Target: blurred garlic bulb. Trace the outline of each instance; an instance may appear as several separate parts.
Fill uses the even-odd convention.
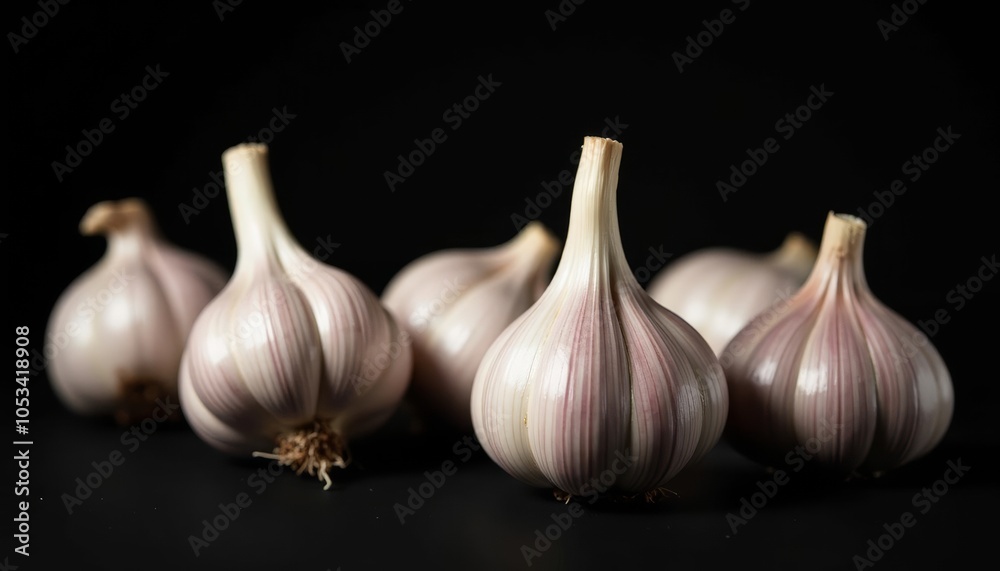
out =
[[[588,495],[604,488],[627,494],[655,491],[686,465],[702,456],[718,441],[723,429],[729,400],[721,367],[705,340],[684,321],[652,300],[636,281],[624,255],[619,232],[616,195],[622,144],[609,139],[586,137],[574,187],[569,230],[562,256],[552,281],[538,301],[502,333],[483,358],[474,381],[471,412],[476,435],[491,458],[514,477],[534,486],[552,486],[571,495]]]
[[[790,297],[802,284],[808,275],[816,256],[815,245],[801,234],[791,232],[777,250],[768,254],[759,254],[725,248],[711,248],[692,253],[680,259],[658,274],[648,287],[648,292],[657,302],[678,314],[700,332],[718,356],[727,343],[754,317],[780,299]]]
[[[471,428],[470,399],[475,373],[486,350],[505,328],[535,302],[544,290],[549,278],[549,269],[558,251],[558,240],[538,222],[531,222],[511,241],[494,248],[442,250],[419,258],[402,269],[389,283],[383,295],[383,301],[408,333],[413,343],[414,360],[413,387],[415,398],[430,409],[443,414],[455,425],[464,429]]]
[[[223,286],[226,280],[224,271],[206,259],[167,243],[159,234],[146,203],[137,197],[116,201],[107,201],[92,205],[79,224],[83,235],[106,235],[109,247],[100,261],[74,281],[56,302],[47,327],[48,346],[53,347],[48,364],[49,375],[59,399],[74,412],[84,415],[114,415],[118,423],[127,424],[150,416],[157,399],[176,396],[178,370],[186,338],[199,312]]]
[[[297,244],[283,222],[273,195],[265,144],[243,144],[227,150],[223,156],[227,193],[238,245],[238,258],[234,275],[221,293],[205,309],[194,326],[182,361],[180,395],[183,412],[196,433],[212,446],[229,453],[273,457],[298,471],[319,477],[330,487],[329,469],[348,465],[347,439],[377,428],[391,416],[406,390],[411,371],[411,351],[394,320],[367,286],[346,272],[317,262]],[[254,452],[273,449],[273,454]]]
[[[756,318],[733,339],[721,356],[729,385],[731,405],[726,434],[738,450],[762,463],[778,464],[794,447],[803,445],[815,463],[835,473],[875,474],[901,465],[927,453],[942,439],[949,425],[953,409],[953,389],[946,365],[923,333],[877,300],[867,286],[861,261],[866,224],[854,216],[830,213],[827,219],[817,262],[805,285],[789,300],[779,302]]]

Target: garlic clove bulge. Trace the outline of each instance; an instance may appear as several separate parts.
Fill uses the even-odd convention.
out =
[[[413,391],[415,401],[429,411],[443,415],[455,426],[465,429],[471,428],[470,401],[474,377],[482,358],[489,346],[505,328],[536,301],[548,283],[549,269],[558,251],[558,240],[538,222],[530,222],[514,239],[494,248],[445,250],[428,254],[408,264],[387,285],[382,299],[407,332],[412,342],[414,355]]]
[[[113,415],[120,423],[128,424],[149,416],[158,398],[176,397],[178,371],[185,340],[199,312],[225,284],[225,272],[207,259],[169,244],[160,236],[147,204],[138,197],[97,203],[87,211],[80,223],[80,232],[85,235],[106,235],[109,247],[99,262],[74,281],[56,302],[47,326],[48,345],[53,348],[47,368],[56,394],[67,407],[81,415]]]
[[[686,255],[660,272],[648,286],[648,292],[657,302],[675,312],[697,329],[718,355],[732,338],[755,316],[780,299],[790,297],[806,279],[816,257],[816,249],[813,243],[800,233],[790,233],[778,249],[768,254],[758,254],[727,248],[709,248]]]
[[[740,452],[763,463],[777,465],[796,446],[808,445],[816,464],[834,474],[877,474],[902,465],[927,453],[943,438],[952,417],[954,401],[951,379],[943,360],[921,331],[881,303],[869,290],[864,274],[862,260],[866,223],[851,215],[829,213],[815,267],[802,288],[789,300],[779,302],[750,322],[729,344],[720,358],[726,372],[732,403],[726,434]]]
[[[616,196],[622,144],[609,139],[586,137],[573,192],[569,232],[560,262],[551,283],[536,303],[509,326],[491,346],[478,369],[473,388],[471,411],[475,432],[490,457],[508,473],[533,486],[553,486],[572,495],[596,494],[599,486],[627,494],[653,492],[712,447],[722,434],[729,397],[719,362],[703,338],[681,318],[654,302],[635,280],[624,254],[619,233]],[[613,485],[600,477],[613,474]]]
[[[396,409],[406,389],[412,368],[412,355],[404,333],[371,290],[351,274],[315,261],[292,237],[278,211],[267,162],[267,146],[247,143],[227,150],[223,156],[227,193],[238,244],[237,267],[230,282],[199,316],[185,350],[181,373],[181,406],[195,432],[209,444],[230,454],[270,457],[323,480],[330,487],[329,470],[349,463],[348,440],[380,427]]]

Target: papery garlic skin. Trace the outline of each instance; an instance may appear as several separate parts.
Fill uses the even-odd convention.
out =
[[[476,435],[489,456],[514,477],[534,486],[551,486],[573,495],[596,493],[595,478],[614,473],[614,484],[598,480],[598,485],[624,494],[654,491],[716,444],[722,432],[729,402],[722,369],[707,343],[682,319],[653,301],[636,281],[625,258],[619,233],[616,194],[622,145],[610,139],[586,137],[573,193],[569,231],[563,254],[551,283],[537,302],[502,333],[483,358],[474,383],[471,410]]]
[[[185,351],[181,373],[181,406],[186,417],[198,436],[219,450],[238,455],[274,450],[274,456],[297,470],[321,477],[329,488],[328,470],[334,466],[347,466],[347,440],[377,428],[392,415],[407,388],[413,359],[405,334],[369,288],[347,272],[319,263],[298,245],[283,222],[274,199],[265,144],[243,144],[227,150],[223,156],[227,192],[238,243],[238,259],[233,278],[198,318]]]
[[[81,221],[80,230],[85,235],[104,234],[108,241],[108,249],[98,263],[75,280],[60,297],[54,307],[47,326],[48,344],[53,348],[48,363],[48,373],[58,398],[69,408],[80,415],[114,415],[120,423],[127,424],[146,417],[152,412],[156,399],[176,396],[178,372],[185,341],[199,312],[225,284],[226,272],[208,259],[173,246],[159,235],[147,204],[137,197],[116,201],[104,201],[91,207]]]
[[[558,251],[559,241],[538,222],[531,222],[512,240],[494,248],[445,250],[425,255],[407,265],[390,282],[381,298],[407,332],[413,344],[414,364],[412,386],[416,401],[429,410],[445,416],[454,426],[464,429],[471,428],[470,401],[474,377],[485,352],[505,328],[531,306],[544,290],[549,278],[549,269]]]
[[[792,449],[809,443],[811,453],[818,448],[811,462],[837,474],[877,474],[902,465],[929,452],[944,436],[953,414],[954,400],[951,378],[941,357],[923,333],[874,297],[865,281],[862,259],[866,223],[851,215],[829,213],[817,261],[806,283],[794,296],[758,316],[730,342],[720,359],[726,371],[732,403],[725,436],[745,455],[764,463],[778,466]]]
[[[652,298],[689,322],[707,341],[718,356],[728,343],[751,319],[780,299],[790,297],[802,284],[808,275],[816,256],[816,248],[807,238],[797,233],[791,233],[777,250],[768,254],[758,254],[727,248],[710,248],[691,253],[669,265],[652,280],[647,289]]]

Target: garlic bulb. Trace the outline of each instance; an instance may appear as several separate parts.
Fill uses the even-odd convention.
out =
[[[597,494],[595,487],[626,493],[654,492],[681,469],[708,451],[721,437],[729,401],[721,367],[706,341],[682,319],[653,301],[636,281],[625,258],[619,233],[616,196],[622,144],[610,139],[586,137],[572,197],[570,225],[564,251],[552,281],[538,301],[502,333],[483,358],[474,381],[471,412],[476,435],[491,458],[514,477],[534,486],[551,486],[573,495]]]
[[[167,243],[159,234],[146,203],[135,197],[116,202],[108,201],[95,204],[87,211],[80,224],[80,232],[85,235],[104,234],[108,241],[108,249],[100,261],[74,281],[56,302],[47,327],[48,346],[50,350],[48,369],[56,394],[67,407],[81,415],[114,415],[118,423],[127,424],[150,416],[157,399],[176,396],[178,370],[185,341],[199,312],[223,286],[226,280],[224,271],[208,260]]]
[[[732,401],[726,434],[737,449],[760,462],[778,464],[795,446],[805,446],[815,463],[835,473],[876,474],[908,462],[930,451],[945,435],[953,410],[953,392],[949,373],[939,354],[919,330],[882,304],[869,290],[863,273],[862,254],[866,224],[854,216],[830,213],[827,219],[817,262],[805,284],[790,300],[779,302],[753,320],[733,339],[722,355]]]
[[[538,222],[531,222],[511,241],[494,248],[444,250],[421,257],[407,265],[390,281],[383,295],[383,301],[405,329],[413,342],[414,366],[412,385],[415,399],[430,409],[443,414],[455,425],[464,429],[471,428],[470,400],[475,373],[486,350],[505,328],[532,305],[544,290],[549,278],[548,271],[558,251],[558,240]]]
[[[670,265],[656,276],[647,290],[654,300],[678,314],[699,331],[718,356],[727,343],[755,316],[780,299],[789,297],[801,286],[808,274],[816,257],[816,248],[807,238],[797,233],[790,233],[779,249],[768,254],[758,254],[725,248],[710,248],[690,254]]]
[[[239,247],[235,273],[222,292],[205,308],[193,328],[182,363],[180,389],[181,408],[197,435],[213,446],[228,453],[273,457],[301,472],[319,477],[330,487],[329,469],[348,465],[347,439],[377,428],[391,416],[407,388],[412,362],[410,347],[394,320],[368,287],[346,272],[317,262],[295,242],[280,216],[273,194],[265,144],[243,144],[227,150],[223,156],[227,194]]]

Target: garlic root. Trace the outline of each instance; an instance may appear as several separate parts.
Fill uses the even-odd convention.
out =
[[[251,456],[277,460],[280,464],[291,467],[299,476],[304,472],[316,477],[325,483],[323,490],[330,489],[332,482],[328,472],[332,468],[345,468],[350,464],[351,460],[346,441],[340,434],[331,428],[328,422],[315,421],[312,425],[295,430],[283,433],[276,438],[276,446],[272,453],[260,452],[253,452]]]
[[[171,389],[159,379],[133,376],[123,372],[119,372],[119,391],[114,416],[115,421],[122,426],[132,425],[152,416],[153,412],[158,406],[158,402],[172,396]],[[175,422],[180,420],[181,414],[175,410],[169,412],[166,420]]]

